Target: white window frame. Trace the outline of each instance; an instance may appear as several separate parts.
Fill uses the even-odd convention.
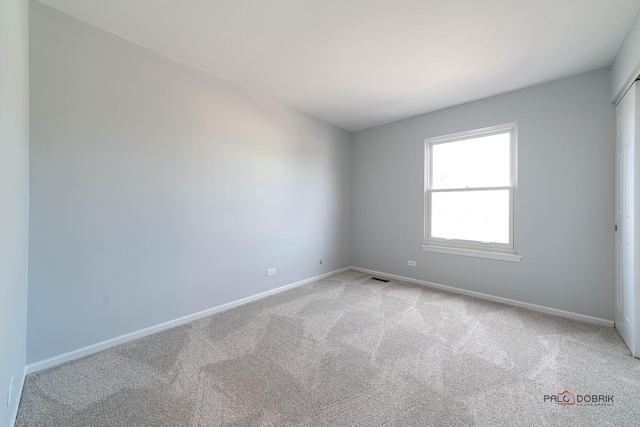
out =
[[[509,123],[501,125],[478,129],[426,139],[425,144],[425,230],[424,243],[421,247],[426,251],[518,262],[523,258],[517,254],[515,234],[515,202],[517,183],[517,123]],[[472,191],[481,191],[483,190],[509,190],[509,243],[482,242],[457,239],[445,239],[431,236],[431,201],[433,194],[437,192]],[[504,133],[510,133],[510,185],[506,186],[486,187],[432,189],[432,173],[433,169],[432,160],[432,149],[434,145],[455,142]]]

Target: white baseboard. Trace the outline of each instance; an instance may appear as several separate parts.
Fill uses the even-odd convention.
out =
[[[570,319],[582,321],[614,328],[614,322],[610,320],[595,317],[534,304],[524,302],[477,292],[420,280],[376,271],[352,266],[350,269],[356,271],[373,275],[415,284],[447,291],[466,295],[528,309]]]
[[[351,268],[346,267],[287,285],[251,296],[234,301],[156,325],[110,339],[75,350],[40,361],[26,365],[26,374],[30,374],[45,369],[76,359],[140,338],[185,324],[198,319],[205,317],[275,294],[319,280],[341,272],[347,271]]]
[[[410,283],[480,298],[575,320],[583,321],[610,327],[615,326],[613,321],[562,310],[472,291],[407,277],[351,266],[300,281],[212,308],[117,337],[40,361],[29,364],[25,367],[25,372],[20,384],[20,396],[24,382],[24,376],[48,368],[104,350],[115,346],[187,323],[223,311],[318,280],[342,272],[349,270],[357,271],[377,276],[381,276]]]
[[[17,418],[18,410],[20,402],[22,395],[23,387],[24,389],[25,378],[27,374],[27,367],[25,366],[21,377],[20,382],[17,388],[17,392],[14,396],[15,399],[14,404],[14,408],[9,426],[10,427],[14,427]]]

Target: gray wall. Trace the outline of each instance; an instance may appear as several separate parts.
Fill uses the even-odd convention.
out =
[[[611,320],[613,316],[613,290],[614,108],[610,103],[609,70],[603,69],[573,77],[357,132],[353,135],[353,262],[356,266]],[[511,122],[519,122],[519,148],[516,237],[519,251],[525,258],[518,263],[425,252],[419,246],[423,242],[424,138]],[[417,260],[417,267],[407,267],[407,259]]]
[[[637,77],[640,72],[640,13],[638,13],[619,50],[611,66],[611,98],[617,102],[630,86]]]
[[[238,89],[229,83],[173,61],[31,1],[31,193],[28,342],[28,362],[33,362],[340,268],[350,266],[350,172],[351,161],[350,134],[314,118]],[[277,275],[266,278],[265,268],[277,267]]]
[[[18,391],[24,374],[27,310],[28,215],[29,203],[29,93],[28,78],[29,74],[28,53],[28,4],[26,0],[2,0],[0,4],[0,426],[9,425],[18,404]],[[7,407],[7,394],[12,375],[15,377],[11,407]]]

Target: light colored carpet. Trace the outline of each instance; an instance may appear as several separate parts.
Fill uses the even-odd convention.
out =
[[[491,302],[393,281],[383,284],[364,274],[350,271],[338,275],[28,376],[18,413],[17,426],[312,426],[595,425],[640,425],[640,361],[633,359],[615,330]],[[544,395],[554,395],[566,390],[578,395],[613,395],[612,405],[580,405],[564,407],[544,401]]]

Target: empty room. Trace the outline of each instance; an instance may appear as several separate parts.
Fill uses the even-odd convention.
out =
[[[298,426],[639,425],[640,417],[640,246],[640,118],[640,0],[455,0],[235,0],[0,0],[0,426]]]

